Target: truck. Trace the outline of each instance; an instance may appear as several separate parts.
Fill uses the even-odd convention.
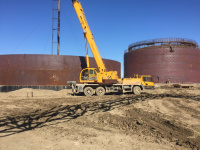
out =
[[[82,28],[83,30],[85,40],[89,45],[95,60],[98,67],[99,68],[91,68],[89,62],[89,60],[88,51],[86,47],[86,61],[87,67],[82,70],[79,77],[80,82],[76,84],[76,81],[67,81],[67,83],[71,85],[73,93],[84,93],[85,96],[91,96],[95,94],[99,96],[103,96],[106,93],[123,92],[121,93],[131,92],[135,94],[140,94],[142,90],[149,89],[154,89],[154,83],[152,77],[149,75],[135,75],[131,78],[119,78],[117,72],[118,71],[109,71],[107,70],[98,50],[91,31],[88,24],[80,2],[77,0],[72,0],[72,3],[79,20]]]

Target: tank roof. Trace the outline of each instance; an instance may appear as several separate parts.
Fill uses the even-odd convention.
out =
[[[159,46],[163,47],[170,46],[178,46],[189,47],[198,48],[198,43],[195,41],[190,39],[180,38],[160,38],[158,39],[146,40],[133,43],[128,46],[128,51],[144,48],[149,47]]]

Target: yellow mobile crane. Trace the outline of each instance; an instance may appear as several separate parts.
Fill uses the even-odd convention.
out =
[[[154,88],[154,82],[152,81],[152,77],[148,75],[144,75],[140,76],[137,75],[133,78],[118,78],[117,71],[107,71],[102,59],[100,55],[95,42],[92,34],[83,11],[83,9],[79,1],[77,0],[72,0],[73,6],[79,19],[81,25],[83,29],[84,37],[86,41],[89,45],[94,57],[98,67],[98,72],[96,68],[90,68],[89,62],[88,51],[86,55],[87,68],[83,69],[80,74],[80,84],[76,84],[76,82],[74,81],[68,81],[68,83],[72,85],[72,90],[79,93],[82,92],[87,96],[91,96],[95,93],[98,95],[103,95],[107,92],[117,92],[121,91],[126,92],[132,92],[136,94],[140,94],[141,90],[143,90],[148,87],[149,88]]]

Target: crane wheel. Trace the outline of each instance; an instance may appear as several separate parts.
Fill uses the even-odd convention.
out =
[[[84,95],[87,96],[92,96],[94,91],[92,87],[86,87],[84,90]]]
[[[134,88],[133,86],[133,93],[137,95],[139,95],[141,92],[141,88],[139,86],[135,86]]]
[[[96,94],[99,96],[103,96],[105,93],[105,89],[103,87],[100,87],[96,88]]]

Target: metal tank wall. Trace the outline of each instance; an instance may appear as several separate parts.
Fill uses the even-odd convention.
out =
[[[59,56],[55,55],[41,55],[24,54],[20,55],[0,55],[0,85],[25,85],[38,86],[45,85],[49,86],[54,85],[58,86],[67,84],[67,81],[79,81],[79,75],[81,70],[86,67],[85,57],[81,56],[71,56],[63,55]],[[121,66],[120,62],[115,61],[106,59],[103,60],[108,70],[116,70],[121,77]],[[90,67],[98,68],[95,61],[94,58],[90,58]]]
[[[171,84],[172,83],[200,83],[200,50],[197,46],[185,45],[178,44],[172,45],[170,42],[170,46],[168,45],[161,45],[148,46],[146,45],[141,48],[137,48],[134,50],[130,50],[124,54],[124,76],[127,77],[133,77],[134,74],[141,74],[152,75],[155,83],[165,83],[169,79]]]

